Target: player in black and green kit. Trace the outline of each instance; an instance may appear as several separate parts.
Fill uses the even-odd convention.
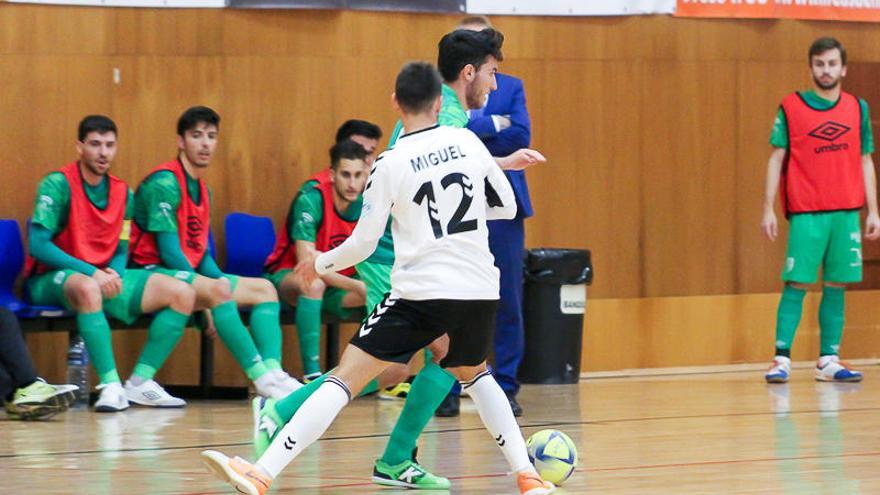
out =
[[[165,273],[191,284],[196,293],[196,309],[207,309],[208,327],[214,328],[261,396],[281,398],[302,385],[284,372],[281,366],[281,333],[279,317],[280,308],[276,291],[266,279],[228,275],[220,270],[208,249],[210,226],[211,197],[202,177],[210,163],[217,145],[219,130],[219,115],[208,107],[192,107],[184,112],[178,121],[178,157],[155,168],[140,184],[135,195],[134,223],[132,227],[131,264],[156,272]],[[237,305],[251,306],[251,332],[242,324]]]
[[[868,106],[865,101],[842,91],[840,82],[846,73],[846,50],[834,38],[819,38],[810,48],[808,58],[814,85],[813,90],[790,94],[782,101],[769,142],[775,148],[768,162],[762,229],[769,240],[775,240],[779,232],[774,206],[776,191],[781,191],[785,213],[790,223],[789,241],[782,277],[785,284],[778,309],[774,361],[764,378],[770,383],[786,383],[790,375],[790,349],[801,317],[803,300],[808,286],[816,281],[820,266],[823,273],[823,292],[819,310],[821,349],[814,377],[820,381],[860,381],[863,374],[850,368],[838,358],[844,323],[844,285],[862,280],[862,259],[859,211],[865,205],[868,210],[865,226],[865,238],[872,240],[880,237],[880,219],[877,207],[875,170],[871,156],[874,149]]]
[[[373,481],[379,484],[419,489],[449,489],[449,479],[433,475],[415,461],[416,440],[456,381],[454,377],[437,364],[445,355],[449,340],[442,338],[431,345],[432,356],[413,381],[402,412],[383,455],[374,466]],[[494,75],[502,55],[503,34],[494,30],[489,29],[479,32],[459,30],[444,36],[439,45],[438,67],[444,78],[439,124],[464,128],[469,120],[465,108],[478,108],[485,103],[487,95],[496,87]],[[368,314],[390,289],[390,274],[394,259],[393,242],[389,227],[373,255],[355,268],[366,284]],[[284,425],[293,415],[311,391],[317,389],[323,379],[317,379],[302,390],[261,411],[256,419],[259,426],[254,440],[258,457],[280,428],[262,428],[267,425]],[[545,160],[541,154],[532,150],[522,149],[509,156],[496,159],[502,168],[520,169]],[[391,135],[390,148],[405,131],[399,121]]]
[[[49,174],[39,184],[30,233],[26,289],[29,299],[36,304],[61,305],[77,312],[78,326],[99,377],[101,394],[95,406],[98,412],[114,412],[129,408],[129,401],[155,407],[182,407],[185,402],[168,394],[152,379],[180,338],[195,303],[195,293],[189,286],[169,276],[126,268],[130,222],[133,206],[131,191],[126,184],[108,173],[116,152],[117,129],[114,123],[105,116],[88,116],[80,123],[77,146],[79,160]],[[104,311],[116,318],[130,324],[141,314],[157,312],[149,329],[148,340],[132,375],[122,389],[112,350],[110,330]]]

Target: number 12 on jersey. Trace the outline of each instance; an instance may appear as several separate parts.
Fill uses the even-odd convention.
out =
[[[477,219],[464,220],[464,216],[468,211],[473,200],[473,183],[467,175],[457,172],[446,175],[441,179],[440,184],[445,191],[454,185],[460,186],[462,197],[456,210],[447,224],[446,231],[448,235],[477,230],[478,224]],[[435,238],[440,239],[444,236],[443,228],[440,222],[440,214],[436,199],[433,181],[426,181],[419,188],[413,198],[415,204],[420,205],[427,200],[428,216]]]

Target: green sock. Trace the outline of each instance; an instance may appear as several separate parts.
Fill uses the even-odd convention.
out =
[[[315,379],[301,388],[297,390],[278,402],[274,404],[275,411],[285,424],[291,419],[302,404],[306,400],[319,388],[329,374],[329,372]]]
[[[320,363],[319,359],[320,349],[320,329],[322,300],[308,298],[300,296],[297,301],[295,321],[297,329],[304,375],[320,373]]]
[[[777,355],[788,355],[802,314],[803,300],[807,291],[795,288],[789,285],[785,285],[782,294],[778,308],[777,316],[776,335],[776,341],[775,346]]]
[[[132,374],[139,377],[146,381],[152,379],[156,372],[164,363],[182,336],[189,316],[178,312],[169,307],[156,314],[149,328],[147,341]]]
[[[391,465],[395,465],[411,458],[414,449],[419,436],[439,406],[451,389],[456,379],[438,365],[429,361],[418,374],[413,382],[399,418],[392,432],[381,460]]]
[[[78,313],[76,318],[80,334],[84,342],[101,384],[120,382],[116,367],[112,346],[111,331],[103,311],[88,313]]]
[[[276,302],[264,302],[254,306],[250,318],[250,326],[257,349],[266,362],[267,367],[279,369],[282,351],[282,333],[280,323],[280,304]]]
[[[240,319],[235,301],[228,301],[211,309],[218,335],[250,379],[254,380],[268,371],[257,349],[249,332]]]
[[[379,384],[378,379],[374,379],[370,381],[358,395],[360,397],[376,392],[379,388]]]
[[[842,337],[844,322],[845,292],[845,288],[831,287],[825,286],[823,289],[823,294],[819,309],[820,337],[821,346],[820,351],[820,355],[837,355]]]

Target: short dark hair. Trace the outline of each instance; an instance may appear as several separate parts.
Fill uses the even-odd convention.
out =
[[[365,160],[367,154],[362,145],[348,139],[342,141],[335,144],[330,148],[329,152],[332,170],[336,170],[339,164],[342,159],[357,160]]]
[[[438,45],[438,68],[446,82],[455,81],[464,67],[469,64],[479,69],[490,55],[495,57],[499,61],[503,60],[502,48],[504,37],[502,33],[491,28],[487,28],[480,31],[474,31],[459,29],[446,34],[440,41]]]
[[[397,76],[395,84],[395,98],[404,112],[417,114],[426,111],[441,94],[442,83],[439,72],[429,63],[425,62],[411,62],[404,65]]]
[[[379,126],[364,120],[351,119],[344,122],[338,129],[336,135],[336,142],[338,143],[349,139],[355,135],[363,136],[369,139],[374,139],[379,140],[382,136],[382,132]]]
[[[200,123],[204,123],[209,125],[213,125],[219,129],[220,117],[213,109],[205,106],[193,106],[184,111],[177,121],[177,134],[182,137],[185,135],[185,132],[193,129]]]
[[[832,37],[822,37],[813,42],[809,49],[808,56],[808,61],[811,65],[813,56],[820,55],[830,50],[837,49],[839,50],[841,58],[841,62],[844,67],[847,63],[847,55],[846,50],[842,44],[836,39]]]
[[[111,132],[118,136],[117,126],[110,118],[103,115],[88,115],[81,120],[78,127],[78,141],[82,142],[90,132],[97,132],[100,134]]]

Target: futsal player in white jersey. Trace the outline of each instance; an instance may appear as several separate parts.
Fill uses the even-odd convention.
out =
[[[393,101],[408,131],[391,150],[384,152],[375,162],[364,193],[361,217],[352,235],[340,246],[315,258],[301,260],[296,270],[306,280],[354,265],[372,254],[391,214],[396,259],[391,274],[392,292],[373,310],[345,350],[338,367],[302,405],[255,464],[214,451],[203,451],[203,460],[212,472],[244,494],[264,495],[272,481],[300,453],[323,434],[344,406],[372,379],[393,363],[406,363],[418,351],[447,333],[450,349],[440,364],[458,378],[469,392],[484,423],[506,458],[522,495],[550,494],[555,486],[541,479],[528,459],[525,443],[506,397],[485,366],[491,344],[499,295],[499,274],[488,247],[487,220],[513,218],[517,206],[508,180],[477,136],[468,130],[437,126],[441,89],[441,77],[429,63],[408,63],[397,76]]]

